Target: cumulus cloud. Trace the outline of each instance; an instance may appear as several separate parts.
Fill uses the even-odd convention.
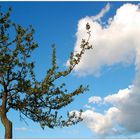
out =
[[[137,52],[139,49],[140,39],[139,41],[140,31],[140,13],[139,6],[137,5],[129,4],[125,4],[116,11],[116,15],[110,20],[107,26],[108,27],[104,27],[99,23],[95,21],[94,21],[93,17],[86,17],[80,20],[78,24],[78,30],[76,34],[77,38],[77,40],[75,46],[74,51],[79,51],[80,49],[81,38],[87,38],[87,35],[85,30],[85,26],[87,22],[90,24],[91,28],[91,35],[90,42],[93,46],[94,48],[85,54],[79,64],[75,69],[76,74],[81,76],[90,74],[93,75],[99,75],[100,71],[103,66],[111,66],[113,65],[122,63],[123,64],[131,64],[135,62],[136,64],[137,56]]]
[[[86,53],[82,59],[79,65],[75,68],[75,72],[80,76],[85,75],[100,75],[101,71],[104,66],[112,66],[116,64],[125,64],[129,65],[134,64],[136,73],[135,78],[130,86],[124,89],[121,89],[117,92],[107,96],[102,99],[99,97],[97,98],[93,97],[89,98],[89,102],[98,103],[105,103],[112,107],[110,107],[102,113],[96,111],[89,108],[83,113],[84,122],[91,130],[97,134],[102,135],[121,134],[120,130],[124,130],[121,132],[131,133],[135,133],[140,132],[140,110],[139,112],[140,104],[140,38],[139,40],[140,34],[140,14],[139,5],[131,4],[125,4],[118,9],[117,10],[115,16],[108,20],[108,24],[105,28],[99,23],[92,18],[94,17],[86,17],[80,20],[78,24],[78,30],[76,34],[77,40],[74,50],[79,51],[80,50],[79,46],[81,39],[86,37],[84,26],[87,22],[91,25],[92,32],[91,33],[91,38],[90,43],[94,45],[94,49]]]
[[[140,106],[140,90],[137,92],[135,87],[129,87],[129,88],[122,90],[121,90],[116,94],[110,95],[106,97],[105,96],[105,101],[112,104],[113,106],[118,107],[116,108],[120,111],[116,114],[117,116],[116,121],[117,123],[122,125],[124,128],[130,132],[140,132],[140,117],[139,119],[140,114],[139,110]]]
[[[99,135],[106,136],[110,135],[115,134],[115,135],[125,133],[135,133],[140,132],[140,117],[139,119],[140,114],[139,110],[140,106],[140,89],[134,86],[129,86],[128,88],[120,90],[118,92],[111,95],[105,96],[103,102],[110,104],[111,104],[111,107],[106,111],[103,112],[105,113],[100,113],[90,109],[86,110],[83,114],[83,117],[84,121],[88,128],[89,128],[94,132]],[[122,130],[124,131],[120,131],[120,128]]]
[[[86,125],[93,131],[97,134],[100,135],[116,134],[119,131],[115,128],[114,123],[115,123],[114,120],[115,122],[114,118],[116,117],[115,115],[120,111],[117,108],[113,107],[109,109],[105,114],[100,114],[102,113],[95,112],[91,110],[88,110],[84,112],[82,116]]]

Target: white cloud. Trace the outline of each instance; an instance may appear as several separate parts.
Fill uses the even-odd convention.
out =
[[[105,101],[112,104],[112,105],[116,107],[121,111],[116,114],[117,116],[116,120],[118,124],[121,124],[127,131],[132,132],[140,132],[140,117],[139,119],[140,114],[139,110],[140,106],[140,88],[137,92],[137,87],[133,86],[123,90],[121,90],[116,94],[110,95],[106,97],[105,96]]]
[[[29,130],[25,127],[16,127],[15,130],[20,131],[26,131]]]
[[[78,24],[78,30],[76,34],[77,38],[77,42],[76,42],[74,50],[79,52],[80,48],[81,38],[87,38],[87,36],[85,26],[87,22],[90,24],[91,28],[91,34],[90,43],[93,45],[94,49],[87,52],[86,53],[79,64],[75,69],[76,74],[81,76],[90,74],[92,75],[96,75],[100,74],[100,71],[103,66],[110,66],[121,63],[124,64],[131,64],[137,61],[137,52],[140,48],[140,38],[139,40],[140,32],[140,15],[139,6],[137,5],[129,4],[125,4],[117,10],[116,14],[112,19],[106,28],[104,27],[99,23],[95,21],[93,21],[93,17],[86,17],[80,20]],[[130,16],[125,16],[128,15]]]
[[[99,135],[103,135],[105,136],[113,134],[129,133],[129,132],[134,133],[140,132],[140,114],[139,110],[140,106],[140,89],[135,86],[129,86],[128,88],[120,90],[116,93],[105,97],[103,102],[109,103],[113,106],[103,113],[100,113],[90,110],[85,111],[83,114],[84,121],[88,128],[89,128],[94,132]],[[121,133],[120,128],[124,130]]]
[[[88,110],[83,113],[83,117],[84,121],[87,126],[88,127],[93,131],[99,135],[102,135],[113,134],[117,133],[117,131],[114,126],[114,120],[115,114],[116,114],[120,111],[117,108],[113,107],[111,108],[104,114],[99,113],[89,110]]]
[[[130,133],[128,132],[135,133],[140,132],[140,110],[139,112],[140,104],[140,38],[139,40],[140,34],[140,14],[139,5],[129,4],[125,4],[118,9],[117,8],[116,14],[113,18],[108,21],[109,22],[108,27],[105,28],[97,22],[93,20],[93,17],[87,17],[80,20],[78,26],[78,30],[76,34],[77,36],[77,41],[74,50],[79,52],[79,46],[81,39],[86,37],[84,26],[88,21],[91,26],[92,32],[91,31],[92,37],[90,43],[94,45],[94,49],[86,53],[82,59],[79,65],[76,67],[75,71],[79,76],[86,75],[99,75],[101,70],[103,66],[111,66],[117,64],[135,64],[135,72],[136,70],[135,78],[132,83],[132,85],[125,89],[121,89],[116,93],[112,93],[112,95],[105,96],[103,100],[99,100],[108,104],[111,106],[104,113],[100,113],[94,110],[91,110],[90,108],[83,113],[84,122],[91,130],[97,134],[101,135],[120,134],[122,129],[124,130],[122,132]],[[93,96],[88,101],[92,102]]]
[[[102,100],[102,98],[98,96],[93,96],[89,98],[88,101],[90,103],[97,103],[97,104],[101,102]]]

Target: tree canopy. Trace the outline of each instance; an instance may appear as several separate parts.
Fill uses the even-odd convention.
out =
[[[65,83],[61,83],[58,87],[58,85],[54,83],[62,78],[60,77],[65,77],[70,74],[75,67],[80,61],[86,50],[93,48],[89,43],[90,35],[90,25],[87,23],[85,27],[87,31],[88,36],[87,40],[83,39],[81,42],[81,51],[77,53],[73,52],[70,56],[69,61],[69,66],[64,70],[60,70],[56,62],[56,50],[55,45],[52,45],[52,56],[51,67],[46,72],[46,74],[42,80],[39,82],[34,71],[35,63],[30,60],[32,53],[38,46],[37,42],[34,41],[34,33],[35,31],[32,26],[25,28],[19,25],[12,21],[10,16],[11,14],[11,8],[4,14],[0,8],[0,114],[1,120],[5,128],[5,132],[7,132],[7,136],[5,133],[5,138],[9,138],[13,137],[8,135],[8,130],[7,126],[8,122],[12,123],[7,117],[7,112],[12,109],[16,110],[20,112],[20,117],[25,116],[35,122],[38,122],[43,129],[46,126],[50,128],[68,126],[73,125],[77,123],[82,120],[81,116],[82,110],[79,116],[73,114],[67,113],[67,118],[63,118],[63,116],[59,115],[58,112],[61,108],[66,106],[74,100],[74,96],[81,94],[88,90],[88,87],[81,85],[72,91],[68,91]],[[10,34],[12,30],[12,35]],[[7,122],[4,120],[7,119]]]

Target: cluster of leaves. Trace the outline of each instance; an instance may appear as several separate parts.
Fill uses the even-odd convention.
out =
[[[38,45],[34,40],[33,33],[34,35],[34,30],[32,26],[29,26],[29,28],[24,28],[17,24],[11,21],[10,19],[11,7],[5,15],[2,12],[0,8],[0,84],[2,88],[0,92],[0,100],[3,100],[3,97],[6,97],[6,109],[7,113],[11,108],[17,110],[28,118],[36,122],[39,122],[42,128],[46,126],[52,128],[58,126],[62,127],[72,125],[77,123],[82,120],[81,116],[82,110],[77,117],[73,112],[73,115],[67,114],[67,120],[63,119],[62,116],[58,116],[58,110],[65,106],[69,104],[74,100],[74,96],[81,94],[88,90],[88,88],[81,85],[78,88],[71,92],[67,91],[65,83],[63,83],[56,87],[55,81],[60,78],[69,75],[77,64],[79,63],[85,51],[93,47],[89,45],[90,31],[90,27],[88,23],[87,23],[86,27],[89,38],[86,40],[83,39],[81,43],[81,51],[77,54],[72,53],[69,60],[70,64],[67,69],[63,71],[59,71],[59,67],[57,66],[56,59],[56,50],[54,45],[52,45],[52,65],[50,69],[46,73],[44,78],[40,83],[36,78],[34,71],[34,62],[30,62],[31,52],[36,49]],[[15,30],[15,37],[10,36],[11,30],[13,35]]]

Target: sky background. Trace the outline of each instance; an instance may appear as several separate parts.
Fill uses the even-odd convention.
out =
[[[139,87],[140,83],[139,77],[138,79],[140,67],[139,68],[140,44],[139,38],[140,32],[140,15],[138,2],[60,2],[0,2],[3,11],[6,11],[11,5],[13,10],[10,18],[15,22],[25,27],[32,25],[35,30],[35,40],[38,42],[39,46],[34,52],[31,59],[36,62],[35,71],[38,79],[41,80],[44,76],[51,63],[51,44],[55,43],[57,52],[57,63],[61,68],[65,68],[67,62],[70,54],[73,50],[79,50],[79,44],[82,38],[86,37],[85,25],[88,21],[91,26],[92,36],[90,42],[95,48],[90,52],[87,52],[79,65],[71,75],[66,78],[60,79],[60,81],[65,81],[68,88],[71,91],[80,85],[89,85],[90,90],[84,94],[77,96],[72,104],[71,104],[59,112],[63,115],[68,111],[83,109],[84,110],[83,119],[84,117],[84,122],[68,128],[58,128],[52,129],[46,128],[43,131],[38,124],[26,119],[28,125],[24,122],[20,120],[18,112],[12,111],[9,114],[9,119],[13,121],[13,138],[139,138],[140,126],[137,126],[137,122],[140,122],[139,117],[140,114],[138,110],[140,106],[140,104],[136,99],[140,98],[140,91]],[[4,130],[0,122],[0,138],[4,138]]]

